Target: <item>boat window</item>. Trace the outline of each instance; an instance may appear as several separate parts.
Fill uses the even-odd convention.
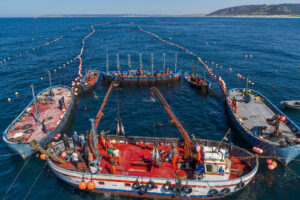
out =
[[[218,171],[218,166],[213,164],[207,164],[206,167],[206,172],[209,173],[217,173]]]

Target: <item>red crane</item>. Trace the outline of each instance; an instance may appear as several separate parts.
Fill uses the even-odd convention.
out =
[[[191,141],[187,132],[181,124],[177,119],[173,112],[161,93],[160,92],[156,87],[152,87],[151,89],[150,87],[151,93],[151,94],[155,94],[164,107],[166,111],[167,111],[171,118],[170,123],[174,123],[182,136],[183,136],[184,142],[184,158],[186,159],[190,158],[191,152],[191,145],[192,147]]]
[[[103,100],[101,107],[96,116],[94,123],[94,130],[96,134],[97,132],[97,128],[100,121],[104,114],[103,111],[109,97],[113,88],[118,86],[119,85],[113,82],[112,82]],[[93,131],[91,130],[89,135],[89,139],[90,149],[91,149],[94,156],[98,157],[98,159],[100,159],[99,157],[101,156],[97,155],[94,149],[93,140]],[[97,148],[96,146],[95,148]]]

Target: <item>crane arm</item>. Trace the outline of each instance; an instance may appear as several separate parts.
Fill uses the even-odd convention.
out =
[[[98,127],[100,121],[104,114],[103,111],[105,106],[112,91],[113,87],[116,87],[116,83],[112,82],[104,98],[101,106],[99,111],[98,112],[94,121],[93,122],[92,130],[90,131],[89,138],[89,142],[90,148],[95,157],[97,157],[100,161],[100,154],[99,156],[98,151],[94,151],[96,150],[94,149],[98,147],[94,147],[95,140],[94,139],[94,135],[96,135],[97,131],[97,127]],[[93,133],[94,131],[94,134]]]
[[[169,105],[166,101],[163,96],[160,92],[156,87],[153,87],[149,90],[151,90],[152,94],[155,94],[171,118],[171,123],[174,123],[182,136],[184,139],[184,148],[185,152],[184,156],[186,160],[188,158],[190,157],[191,149],[191,145],[192,147],[191,141],[187,132],[179,121],[176,117],[174,113],[172,111]]]

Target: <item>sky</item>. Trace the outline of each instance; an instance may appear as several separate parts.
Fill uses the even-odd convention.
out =
[[[300,0],[290,0],[286,1],[282,0],[0,0],[0,17],[29,17],[31,16],[36,17],[46,15],[73,14],[158,14],[171,15],[194,14],[206,14],[222,8],[241,5],[264,4],[298,3],[300,3]]]

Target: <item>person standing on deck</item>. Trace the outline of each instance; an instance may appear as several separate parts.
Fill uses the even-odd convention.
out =
[[[177,156],[178,152],[175,145],[173,143],[172,148],[173,146],[172,155],[172,164],[174,168],[176,168],[178,156],[178,154]]]
[[[69,139],[66,134],[63,134],[62,140],[63,140],[64,145],[65,149],[69,149],[70,148]]]
[[[115,147],[113,153],[113,154],[115,158],[115,163],[120,166],[122,164],[120,163],[121,159],[120,154],[118,149]]]
[[[116,174],[116,171],[115,160],[112,159],[111,162],[111,167],[110,168],[111,174]]]
[[[76,168],[77,170],[78,168],[78,153],[77,155],[76,151],[75,149],[71,156],[72,161]]]
[[[81,149],[84,147],[85,142],[85,138],[83,134],[80,134],[79,138],[79,142]]]
[[[104,139],[105,134],[109,132],[109,130],[107,131],[102,130],[100,133],[99,141],[103,148],[105,148],[105,137]]]
[[[233,97],[232,104],[232,108],[235,113],[237,113],[237,103],[235,97]]]
[[[111,145],[110,140],[107,138],[105,142],[105,150],[108,151],[106,150],[110,149]]]
[[[109,161],[113,160],[113,156],[114,154],[112,145],[107,151],[108,156],[108,160],[111,160]]]
[[[79,138],[77,132],[75,131],[73,135],[73,140],[74,148],[78,146],[79,146]]]

